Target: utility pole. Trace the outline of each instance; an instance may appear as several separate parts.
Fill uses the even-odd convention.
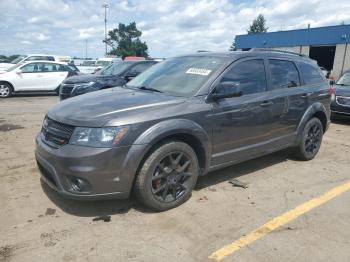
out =
[[[87,44],[88,40],[86,38],[85,41],[85,58],[86,60],[88,55],[87,54]]]
[[[104,18],[105,26],[105,55],[107,55],[107,15],[106,17],[107,13],[107,8],[109,8],[109,4],[105,2],[102,6],[105,10],[105,20]]]

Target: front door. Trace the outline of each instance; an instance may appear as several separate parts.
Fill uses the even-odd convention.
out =
[[[40,70],[40,63],[36,63],[34,62],[25,65],[21,67],[15,72],[14,71],[14,76],[13,83],[15,87],[15,91],[30,91],[39,89],[44,87],[43,74]]]
[[[218,81],[218,85],[222,82],[232,82],[239,86],[243,94],[239,97],[226,98],[213,102],[213,112],[211,117],[213,124],[212,166],[219,165],[227,162],[236,161],[249,158],[259,153],[259,146],[270,138],[270,126],[272,119],[272,113],[271,106],[273,105],[266,94],[267,86],[265,64],[264,59],[249,59],[237,62],[228,69]],[[222,93],[226,90],[213,90],[217,93]]]

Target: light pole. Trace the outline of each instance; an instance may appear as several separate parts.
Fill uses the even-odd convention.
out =
[[[104,18],[105,26],[105,55],[107,55],[107,20],[106,16],[107,8],[109,8],[109,4],[105,2],[102,6],[105,10],[105,20]]]
[[[87,44],[88,40],[86,38],[85,40],[85,59],[87,59]]]

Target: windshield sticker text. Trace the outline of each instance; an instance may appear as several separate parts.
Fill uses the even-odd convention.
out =
[[[189,74],[193,74],[207,76],[211,73],[212,70],[205,69],[199,68],[191,68],[187,70],[186,73]]]

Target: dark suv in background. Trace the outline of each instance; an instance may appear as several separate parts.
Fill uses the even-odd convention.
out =
[[[223,53],[200,53],[169,59],[150,68],[124,86],[103,90],[64,101],[51,108],[44,119],[42,130],[36,138],[36,159],[43,178],[51,187],[63,195],[79,199],[124,198],[128,197],[132,189],[140,201],[149,208],[160,211],[175,207],[186,201],[190,196],[198,177],[211,171],[287,148],[292,148],[296,156],[303,160],[309,160],[315,157],[321,145],[323,135],[328,128],[330,113],[330,99],[329,86],[316,63],[305,56],[274,51],[240,51]]]
[[[142,61],[121,61],[115,62],[109,66],[94,74],[88,74],[71,77],[65,80],[61,85],[59,94],[61,100],[71,97],[95,91],[112,87],[117,86],[121,86],[123,85],[156,63],[156,61],[148,60]]]
[[[331,106],[332,118],[338,118],[345,117],[350,118],[350,71],[345,71],[337,81],[332,81],[331,83],[332,87],[331,92],[332,93],[331,100]]]

